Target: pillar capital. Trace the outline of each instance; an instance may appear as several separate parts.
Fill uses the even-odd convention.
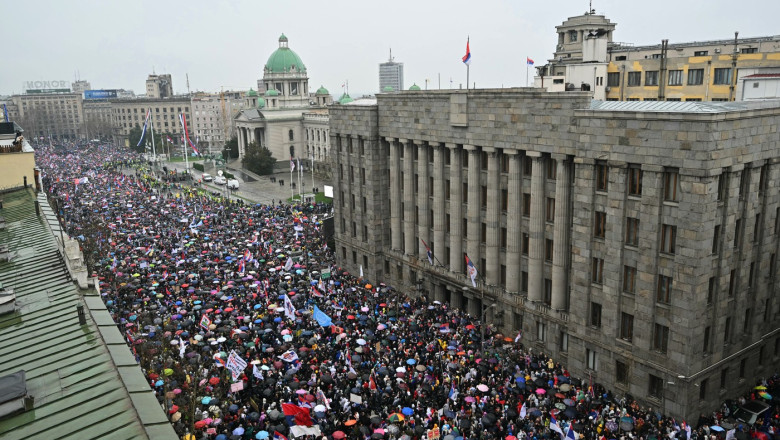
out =
[[[499,150],[493,147],[482,147],[482,151],[488,153],[494,153],[498,151]]]
[[[463,145],[463,149],[470,151],[470,152],[477,151],[478,147],[473,145],[465,144]]]
[[[536,158],[540,158],[542,157],[542,153],[537,151],[526,151],[525,155],[528,157]]]

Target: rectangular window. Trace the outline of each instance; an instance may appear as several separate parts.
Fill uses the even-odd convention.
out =
[[[533,166],[533,159],[527,156],[523,158],[523,171],[524,177],[530,177],[532,176]]]
[[[668,73],[669,78],[668,81],[668,85],[673,86],[681,86],[683,82],[683,71],[681,70],[670,70]]]
[[[758,49],[759,48],[753,47],[749,47],[745,48],[741,48],[740,52],[744,54],[757,53]]]
[[[728,372],[728,368],[724,368],[721,370],[720,379],[720,387],[721,389],[725,389],[727,388],[728,378],[729,377]]]
[[[710,305],[713,303],[714,299],[715,290],[717,286],[715,277],[710,277],[708,283],[708,289],[707,304]]]
[[[631,87],[638,86],[641,84],[641,72],[628,72],[628,82],[627,86]]]
[[[715,85],[727,85],[731,84],[731,68],[714,68],[713,83]]]
[[[549,306],[551,305],[552,291],[552,283],[550,279],[545,278],[544,281],[544,301],[545,305]]]
[[[522,233],[522,246],[521,250],[523,255],[528,255],[529,251],[529,234],[527,233]]]
[[[504,250],[507,246],[507,229],[506,227],[502,227],[501,229],[500,227],[500,247]]]
[[[739,374],[739,378],[745,378],[746,376],[746,366],[747,359],[743,359],[740,361]]]
[[[655,324],[654,329],[653,346],[652,348],[657,351],[662,353],[666,353],[667,349],[669,333],[669,328],[665,326],[659,324]]]
[[[555,199],[553,198],[547,198],[546,201],[546,222],[552,223],[554,222],[555,214]]]
[[[758,243],[760,239],[761,225],[761,214],[757,212],[754,225],[753,240],[754,243]]]
[[[568,334],[565,332],[561,332],[560,335],[560,351],[563,352],[568,352]]]
[[[635,267],[624,265],[623,282],[623,292],[635,294],[637,269]]]
[[[729,297],[733,296],[735,292],[736,282],[736,270],[731,270],[730,274],[729,283]]]
[[[658,71],[649,71],[645,72],[645,85],[648,86],[658,86]]]
[[[482,209],[486,209],[487,207],[488,200],[487,194],[488,196],[487,186],[483,185],[481,187],[480,204]]]
[[[668,225],[662,225],[661,235],[660,252],[668,254],[675,254],[676,240],[676,226]]]
[[[607,74],[607,86],[612,87],[618,87],[620,84],[620,73],[618,72],[612,72]]]
[[[468,192],[469,188],[467,183],[462,183],[461,193],[462,195],[462,203],[467,203],[468,201]]]
[[[670,302],[671,296],[672,278],[667,276],[662,275],[658,275],[658,279],[657,294],[656,298],[659,303],[669,304]]]
[[[578,31],[574,30],[570,30],[568,34],[569,36],[569,42],[577,42],[578,40]]]
[[[586,349],[586,358],[587,368],[591,370],[596,371],[598,370],[598,357],[596,352],[590,349]]]
[[[721,227],[720,225],[716,225],[713,232],[713,240],[711,252],[713,254],[717,254],[719,250],[720,237]]]
[[[543,341],[545,340],[546,332],[546,326],[544,322],[538,321],[537,324],[537,332],[536,337],[537,341]]]
[[[594,232],[594,237],[597,238],[601,238],[601,239],[605,238],[606,220],[606,212],[595,211]]]
[[[596,165],[596,191],[606,192],[608,187],[608,182],[609,168],[607,164],[599,161]]]
[[[706,56],[708,55],[708,51],[706,50],[701,50],[699,51],[694,51],[694,56]]]
[[[530,216],[531,206],[531,195],[527,193],[523,193],[523,215],[524,217],[528,217]]]
[[[671,201],[675,202],[678,201],[679,193],[679,176],[678,172],[675,168],[674,170],[668,170],[664,172],[664,201]]]
[[[699,85],[703,84],[704,69],[689,69],[688,72],[687,85]]]
[[[485,246],[486,242],[487,232],[487,227],[486,223],[481,223],[480,236],[480,243]]]
[[[650,374],[648,384],[648,395],[652,397],[660,399],[663,395],[663,390],[664,384],[662,378]]]
[[[737,219],[735,222],[734,243],[734,247],[739,249],[741,241],[742,229],[741,225],[742,223],[741,219]]]
[[[703,352],[704,353],[711,353],[710,346],[711,327],[707,326],[704,331]]]
[[[628,189],[628,194],[632,196],[641,196],[642,192],[642,171],[639,165],[630,164],[628,170],[628,177],[627,181]]]
[[[751,308],[750,308],[745,309],[743,324],[743,332],[744,334],[748,334],[751,326]]]
[[[740,173],[739,192],[739,199],[742,200],[744,199],[747,191],[749,171],[747,168]]]
[[[638,246],[639,220],[638,218],[627,217],[626,226],[626,237],[625,241],[626,245],[634,246]]]
[[[633,326],[634,316],[630,314],[624,312],[621,313],[620,336],[621,339],[631,342],[633,338]]]
[[[601,322],[602,308],[601,304],[591,302],[590,325],[594,327],[601,328]]]
[[[552,262],[553,249],[553,240],[551,239],[546,239],[545,242],[545,260],[549,262]]]
[[[603,273],[604,261],[603,259],[594,257],[592,260],[592,282],[596,284],[603,284]]]
[[[616,374],[616,382],[623,384],[629,384],[629,369],[628,364],[620,361],[616,361],[616,368],[615,366]]]
[[[502,213],[506,213],[506,212],[508,208],[508,190],[506,189],[501,189],[501,199],[500,208]]]
[[[546,176],[548,180],[556,180],[557,170],[557,160],[553,159],[549,159],[545,162],[547,162],[547,176]]]
[[[521,275],[521,292],[527,293],[528,291],[528,281],[529,277],[528,276],[528,272],[522,270]]]
[[[707,385],[708,381],[707,379],[704,379],[700,382],[699,387],[699,399],[701,400],[705,400],[706,398]]]
[[[725,345],[729,344],[731,340],[732,324],[732,318],[730,317],[726,317],[724,329],[724,345]]]
[[[748,276],[748,287],[753,287],[755,266],[755,262],[751,262],[750,264]]]

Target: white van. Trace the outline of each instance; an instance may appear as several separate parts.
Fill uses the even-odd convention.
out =
[[[203,173],[202,176],[202,180],[205,182],[209,182],[213,181],[213,177],[209,174],[207,173]]]
[[[239,181],[236,179],[230,179],[228,180],[227,181],[227,187],[230,189],[234,190],[238,190],[239,188]]]

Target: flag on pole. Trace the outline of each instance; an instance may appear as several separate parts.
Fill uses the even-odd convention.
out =
[[[291,257],[288,257],[288,258],[284,267],[284,270],[288,272],[289,271],[293,268],[293,261]]]
[[[285,316],[291,320],[295,321],[295,308],[293,304],[288,295],[284,294],[284,308]]]
[[[476,280],[478,274],[477,270],[475,266],[466,253],[464,253],[465,260],[466,264],[467,273],[471,280],[473,287],[477,287]]]
[[[274,431],[273,438],[275,440],[288,440],[288,438],[282,434],[277,431]]]
[[[150,109],[148,109],[147,112],[144,122],[142,133],[137,145],[137,147],[141,145],[145,136],[146,131],[147,129],[147,125],[150,118]]]
[[[171,140],[170,136],[166,136],[167,142],[172,144],[174,143],[172,139]]]
[[[265,379],[264,378],[261,370],[259,369],[258,368],[256,364],[253,364],[253,376],[258,379],[261,380]]]
[[[291,173],[295,170],[295,164],[294,159],[291,155],[290,161]]]
[[[467,39],[467,42],[466,53],[462,58],[463,63],[468,65],[469,63],[470,65],[471,57],[471,56],[469,44],[469,39]]]
[[[551,414],[551,418],[549,426],[550,430],[557,432],[561,437],[562,438],[566,436],[558,424],[556,419],[555,419],[554,415]]]
[[[183,132],[183,133],[182,137],[186,144],[189,144],[195,152],[196,154],[200,154],[198,150],[192,141],[190,140],[186,123],[186,116],[182,113],[180,113],[179,116],[180,122],[182,126]]]
[[[529,57],[527,57],[527,65],[534,65],[534,60]]]
[[[573,423],[569,425],[565,438],[567,440],[577,440],[578,437],[576,433],[572,427]]]
[[[425,241],[422,238],[420,239],[426,250],[428,260],[431,265],[434,265],[433,255],[431,250],[430,248]]]
[[[526,418],[527,414],[527,409],[525,401],[520,409],[519,416],[521,420]]]

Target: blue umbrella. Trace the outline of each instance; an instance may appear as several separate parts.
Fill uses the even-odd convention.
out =
[[[262,305],[260,304],[256,304],[253,308],[256,310],[261,309],[262,307]]]
[[[262,319],[257,319],[253,322],[256,324],[259,324],[263,322]]]
[[[256,434],[255,438],[259,440],[263,440],[269,438],[269,433],[266,431],[260,431]]]
[[[212,398],[207,396],[202,398],[201,403],[205,405],[210,403]]]
[[[416,364],[416,360],[412,358],[411,358],[406,361],[406,362],[408,365],[412,365]]]
[[[280,317],[276,317],[275,319],[274,317],[274,322],[278,323],[282,321],[282,318]]]
[[[165,383],[161,380],[159,380],[155,382],[155,386],[158,387],[165,385],[163,384]]]
[[[415,411],[411,408],[409,407],[406,407],[402,408],[402,414],[406,415],[407,416],[411,416],[414,412]]]
[[[227,436],[223,434],[218,435],[215,439],[216,440],[227,440]]]

